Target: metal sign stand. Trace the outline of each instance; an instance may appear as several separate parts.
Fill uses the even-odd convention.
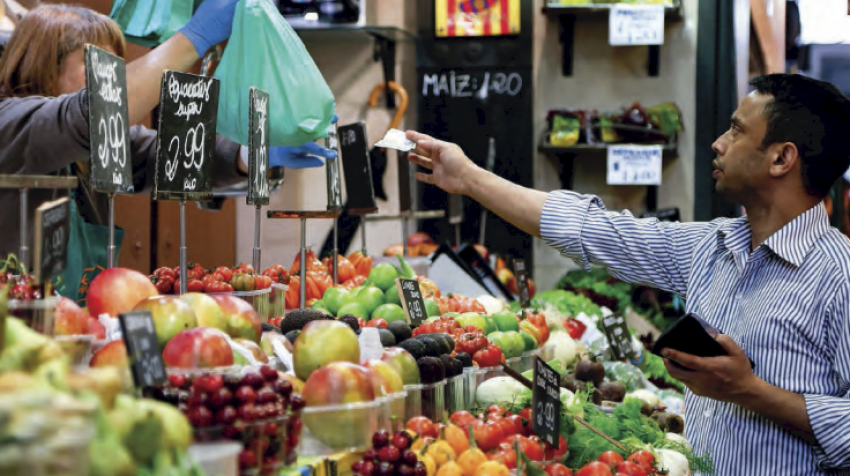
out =
[[[188,275],[187,274],[187,256],[186,233],[186,203],[185,199],[179,201],[179,228],[180,236],[179,259],[180,272],[179,289],[181,295],[187,292]]]

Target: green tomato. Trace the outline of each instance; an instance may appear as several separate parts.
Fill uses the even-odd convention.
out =
[[[350,314],[364,319],[368,319],[369,315],[366,308],[362,304],[358,303],[348,303],[341,307],[337,312],[336,317],[340,317],[344,315]]]
[[[342,288],[334,287],[326,290],[322,300],[329,313],[336,315],[340,308],[354,301],[349,291]]]
[[[468,325],[472,325],[479,328],[483,332],[487,333],[488,325],[486,319],[482,315],[473,312],[469,312],[458,315],[455,319],[463,328]]]
[[[502,311],[492,315],[492,319],[499,331],[505,332],[510,331],[519,331],[519,321],[514,313],[510,311]]]
[[[367,313],[366,319],[370,315],[380,306],[386,303],[385,295],[381,290],[375,287],[368,287],[360,290],[354,297],[355,302],[363,306]]]
[[[367,279],[383,291],[385,292],[391,287],[395,285],[395,280],[398,276],[398,272],[392,264],[388,263],[382,263],[372,268]]]
[[[378,307],[371,315],[371,319],[375,319],[379,318],[383,319],[388,323],[396,321],[407,321],[403,308],[399,305],[388,303],[390,304],[384,304]]]
[[[520,357],[525,350],[525,342],[522,336],[518,332],[514,331],[510,331],[505,333],[506,338],[510,341],[510,346],[512,357]]]
[[[434,299],[430,298],[425,298],[424,300],[426,312],[426,315],[430,317],[435,316],[440,316],[440,308]]]
[[[385,295],[385,302],[394,304],[401,305],[400,297],[398,291],[397,287],[393,285],[393,286],[386,290]]]
[[[538,348],[538,343],[535,337],[528,333],[524,331],[520,331],[519,334],[523,338],[524,344],[524,352],[527,352],[535,350]]]
[[[497,326],[494,320],[489,316],[481,316],[483,317],[485,321],[486,327],[484,331],[486,336],[490,334],[490,333],[495,332],[500,330]]]

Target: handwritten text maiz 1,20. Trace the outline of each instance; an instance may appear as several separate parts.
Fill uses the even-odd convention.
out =
[[[127,193],[133,191],[132,164],[130,155],[129,122],[126,85],[126,67],[123,59],[91,45],[86,45],[84,55],[89,113],[89,118],[91,161],[91,182],[94,190],[107,193]]]
[[[211,170],[215,147],[216,116],[218,107],[219,79],[169,71],[163,77],[160,101],[160,118],[157,143],[157,161],[153,197],[158,200],[208,200],[211,196]]]
[[[269,102],[269,96],[267,92],[256,88],[250,88],[249,93],[250,108],[249,106],[250,128],[248,140],[249,160],[249,185],[246,197],[247,204],[256,206],[263,205],[268,205],[270,193],[268,179],[269,146],[268,142],[269,132],[268,114]]]

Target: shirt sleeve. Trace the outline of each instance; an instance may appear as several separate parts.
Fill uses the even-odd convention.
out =
[[[808,417],[817,442],[813,449],[821,469],[850,469],[850,312],[846,303],[850,300],[850,285],[845,284],[834,297],[828,313],[828,336],[832,339],[828,343],[828,352],[832,357],[835,376],[842,383],[843,395],[804,395]]]
[[[540,220],[541,236],[546,244],[559,250],[562,254],[587,270],[592,263],[606,266],[614,276],[625,281],[642,284],[685,295],[692,262],[698,243],[719,227],[716,222],[675,223],[661,222],[654,218],[637,219],[627,211],[619,213],[607,211],[599,197],[567,191],[557,191],[549,194],[544,205]]]

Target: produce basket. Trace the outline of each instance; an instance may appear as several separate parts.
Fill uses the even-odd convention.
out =
[[[474,373],[466,371],[466,368],[462,374],[446,379],[446,388],[445,392],[446,406],[449,415],[460,410],[469,410],[474,406],[475,392],[475,378]]]
[[[385,429],[393,433],[398,430],[403,429],[405,420],[405,401],[407,397],[407,392],[404,391],[389,395],[383,398],[385,404],[381,416],[381,420],[379,424],[380,428]]]
[[[417,416],[423,416],[427,417],[433,421],[443,421],[446,411],[446,380],[431,384],[409,385],[404,387],[407,393],[405,416],[405,421]]]
[[[9,314],[20,319],[35,331],[45,335],[52,336],[54,331],[54,314],[55,308],[59,301],[58,297],[51,297],[49,298],[29,301],[13,299],[8,302],[8,310]]]
[[[239,474],[243,476],[252,476],[260,474],[277,474],[287,461],[291,459],[290,453],[294,447],[290,438],[290,419],[297,418],[296,414],[259,420],[241,425],[219,426],[204,428],[196,428],[194,432],[196,443],[210,443],[231,440],[237,442],[241,452],[246,453],[239,457],[241,465]]]
[[[239,472],[238,465],[238,457],[242,450],[242,445],[234,442],[215,442],[211,443],[203,443],[191,445],[188,450],[189,456],[203,471],[206,476],[238,476]]]
[[[342,452],[365,451],[370,446],[372,434],[379,429],[386,402],[383,398],[370,402],[362,402],[340,405],[309,407],[302,409],[303,432],[298,449],[298,455],[303,457],[326,456]]]
[[[273,284],[270,288],[252,291],[238,291],[223,293],[210,293],[211,296],[218,295],[227,295],[236,297],[242,299],[251,304],[257,313],[261,322],[267,322],[271,318],[284,315],[284,308],[285,294],[287,287],[281,284]]]

